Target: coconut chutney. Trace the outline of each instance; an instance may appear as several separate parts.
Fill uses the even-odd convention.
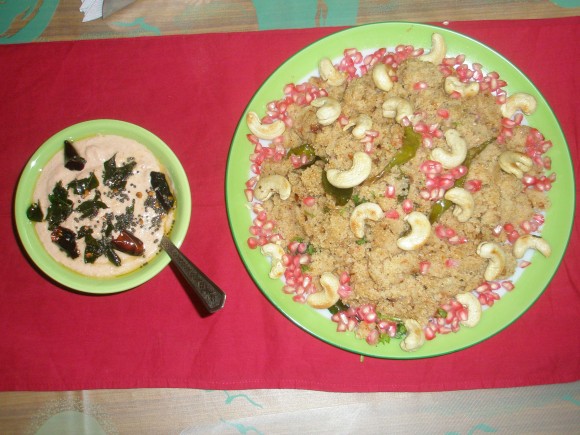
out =
[[[125,274],[144,265],[158,253],[161,237],[170,231],[173,222],[175,208],[172,183],[157,159],[146,146],[132,139],[115,135],[97,135],[70,143],[77,154],[76,161],[84,161],[82,165],[74,165],[75,170],[68,169],[65,147],[54,156],[43,169],[34,191],[34,206],[40,211],[42,218],[35,223],[35,229],[41,242],[50,255],[61,264],[83,275],[94,277],[111,277]],[[68,236],[66,243],[62,242],[62,236]]]

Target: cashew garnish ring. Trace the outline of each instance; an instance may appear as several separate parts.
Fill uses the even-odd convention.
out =
[[[484,273],[484,277],[486,281],[493,281],[503,274],[505,270],[506,262],[505,254],[501,247],[495,243],[491,242],[481,242],[477,248],[477,254],[481,257],[490,260]]]
[[[527,155],[519,152],[511,151],[504,151],[499,157],[498,162],[502,170],[507,173],[511,174],[520,179],[522,178],[524,173],[529,171],[533,165],[533,160]]]
[[[525,115],[530,115],[536,111],[537,105],[536,99],[532,95],[525,93],[515,93],[507,98],[505,102],[500,106],[500,110],[502,114],[505,118],[510,118],[520,109]]]
[[[284,254],[283,248],[276,244],[272,243],[267,243],[261,247],[262,254],[271,258],[271,269],[269,273],[269,277],[273,279],[278,279],[282,277],[286,269],[282,262],[282,258]]]
[[[457,295],[456,295],[455,299],[460,303],[466,307],[468,311],[468,316],[466,320],[460,321],[460,324],[467,327],[472,327],[476,326],[479,322],[481,318],[482,310],[481,304],[478,299],[471,293],[462,293]]]
[[[346,80],[346,74],[337,70],[330,59],[325,57],[320,60],[318,66],[320,77],[324,80],[331,86],[339,86],[343,84]]]
[[[401,250],[410,251],[418,249],[426,243],[431,233],[431,225],[428,218],[422,213],[415,211],[409,214],[405,217],[405,221],[407,221],[411,227],[411,232],[407,235],[398,239],[397,241],[397,245]]]
[[[465,222],[469,220],[473,213],[475,204],[472,194],[468,190],[459,187],[455,187],[450,189],[445,193],[444,197],[455,204],[454,208],[453,213],[459,222]]]
[[[403,351],[410,352],[414,351],[420,348],[425,342],[425,338],[422,329],[420,325],[416,320],[412,319],[407,319],[403,322],[407,330],[407,334],[405,338],[401,341],[400,346]]]
[[[306,301],[311,307],[318,309],[326,309],[337,303],[340,297],[338,293],[340,285],[339,279],[335,274],[328,272],[324,272],[320,278],[320,283],[323,289],[323,290],[309,295]]]
[[[383,103],[382,108],[382,113],[384,117],[389,118],[394,118],[400,125],[405,117],[411,122],[413,115],[413,108],[410,102],[399,97],[390,97]]]
[[[356,186],[360,184],[369,177],[372,169],[372,160],[370,156],[363,152],[356,152],[353,157],[353,161],[350,169],[345,171],[341,171],[337,169],[329,169],[326,174],[328,182],[334,186],[340,188],[348,188]]]
[[[318,108],[316,114],[319,124],[326,126],[331,124],[338,119],[341,113],[341,106],[339,102],[335,99],[330,97],[320,97],[313,100],[310,104],[314,107]]]
[[[444,88],[448,95],[455,93],[456,92],[462,97],[472,97],[478,94],[480,89],[480,86],[478,82],[471,82],[465,83],[460,81],[457,77],[453,76],[449,76],[445,78]]]
[[[438,65],[442,62],[446,54],[447,50],[445,39],[444,40],[443,36],[437,33],[432,33],[432,44],[430,52],[419,56],[420,60],[433,63],[433,64]]]
[[[377,88],[383,91],[387,92],[391,90],[394,84],[389,74],[388,67],[383,63],[377,63],[374,67],[372,71],[372,78],[374,83]]]
[[[519,259],[523,257],[525,253],[528,249],[534,249],[541,253],[545,257],[549,257],[551,254],[551,248],[547,241],[539,236],[535,236],[530,234],[526,234],[521,236],[514,242],[513,249],[514,256]]]
[[[283,134],[285,130],[286,126],[282,120],[276,120],[270,124],[262,123],[258,115],[254,112],[248,112],[246,116],[246,122],[252,134],[261,139],[267,140],[271,140]]]
[[[384,217],[384,213],[380,206],[376,203],[366,202],[355,207],[350,217],[350,227],[353,233],[358,239],[362,239],[365,234],[365,221],[368,219],[375,221],[377,221]]]
[[[456,167],[463,163],[467,155],[467,143],[460,135],[458,131],[454,129],[450,129],[445,132],[445,138],[448,145],[451,149],[451,152],[438,148],[433,149],[431,153],[431,158],[441,163],[444,168],[448,169]]]
[[[280,175],[274,174],[259,179],[254,188],[254,197],[261,201],[267,201],[274,193],[278,193],[280,199],[284,200],[288,199],[291,193],[291,184],[286,178]]]

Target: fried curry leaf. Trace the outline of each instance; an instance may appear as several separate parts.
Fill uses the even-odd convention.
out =
[[[76,234],[71,230],[61,226],[57,226],[51,233],[51,240],[55,243],[66,253],[68,257],[72,258],[76,258],[80,255],[77,247],[76,240]]]
[[[85,159],[79,155],[73,144],[71,140],[64,140],[64,149],[65,167],[70,170],[75,171],[81,171],[84,167],[86,163]]]
[[[39,200],[35,203],[31,204],[28,208],[26,213],[29,220],[32,221],[36,222],[40,222],[44,219],[44,215],[41,208]]]
[[[150,174],[150,178],[151,186],[156,195],[157,199],[167,213],[173,206],[175,202],[175,199],[170,189],[166,178],[164,173],[153,171]]]
[[[121,191],[125,189],[126,183],[136,164],[135,160],[130,160],[121,166],[117,166],[116,161],[116,155],[113,155],[110,159],[104,162],[103,183],[114,191]]]
[[[100,209],[105,209],[109,207],[105,203],[101,201],[101,193],[97,190],[95,193],[94,198],[83,202],[75,209],[81,214],[82,219],[95,217],[98,213]]]
[[[347,311],[349,308],[349,306],[345,304],[340,300],[338,300],[334,305],[328,308],[328,310],[331,314],[335,314],[338,313],[342,311]]]
[[[70,182],[67,186],[67,188],[72,189],[74,193],[78,195],[82,195],[91,190],[99,186],[99,181],[92,171],[87,178],[81,179],[76,179]]]
[[[54,230],[61,223],[66,220],[73,210],[73,202],[68,197],[68,192],[66,188],[64,188],[61,181],[59,181],[48,196],[50,204],[47,210],[47,214],[46,218],[48,222],[48,230]]]
[[[89,227],[85,226],[80,229],[77,236],[79,239],[84,238],[85,242],[84,262],[92,264],[96,261],[96,259],[103,255],[104,251],[104,239],[100,240],[95,239],[92,234],[93,230]]]
[[[104,246],[103,244],[104,250],[104,252],[109,261],[115,265],[116,266],[120,266],[121,264],[121,260],[110,244],[105,244]]]
[[[396,167],[401,166],[413,159],[421,145],[422,142],[422,138],[421,134],[414,131],[412,126],[406,126],[404,129],[402,146],[385,167],[376,175],[370,179],[373,182],[377,181]]]

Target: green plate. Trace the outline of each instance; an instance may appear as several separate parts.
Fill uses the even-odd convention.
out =
[[[530,80],[504,57],[490,48],[475,40],[447,29],[423,24],[393,22],[366,25],[352,28],[330,35],[306,47],[281,65],[263,84],[251,100],[240,120],[229,153],[226,177],[226,201],[231,230],[239,253],[252,278],[263,293],[280,312],[305,331],[336,347],[359,354],[381,358],[410,359],[436,356],[460,350],[478,343],[492,336],[508,326],[526,311],[540,296],[550,282],[562,259],[570,237],[575,206],[574,177],[570,154],[564,135],[553,112],[544,98]],[[546,259],[536,252],[531,259],[532,263],[517,279],[517,288],[506,295],[490,309],[485,311],[479,324],[473,329],[463,328],[457,333],[437,336],[415,352],[409,353],[402,351],[397,339],[386,345],[370,346],[365,341],[356,339],[352,333],[336,332],[336,324],[326,316],[306,305],[293,302],[292,297],[282,292],[282,281],[275,281],[268,278],[269,262],[257,249],[251,249],[246,245],[252,220],[244,193],[245,183],[250,176],[249,156],[253,149],[246,137],[249,132],[245,122],[246,112],[254,111],[263,117],[267,103],[283,98],[283,89],[286,84],[303,82],[308,76],[317,73],[317,65],[320,58],[329,57],[336,60],[342,58],[344,49],[353,47],[365,53],[383,47],[392,49],[399,44],[408,44],[428,50],[431,46],[431,37],[434,32],[442,33],[448,46],[447,57],[465,53],[467,62],[477,62],[483,65],[485,71],[497,71],[508,84],[507,93],[526,92],[536,97],[538,105],[536,112],[527,118],[529,124],[539,129],[554,145],[548,154],[552,160],[552,171],[556,172],[558,178],[549,194],[553,204],[547,213],[543,234],[552,246],[552,255]]]
[[[145,265],[138,269],[124,275],[105,279],[97,279],[82,275],[67,268],[52,258],[44,248],[37,235],[33,223],[26,218],[26,211],[30,204],[36,201],[33,197],[33,192],[42,169],[57,152],[62,149],[64,140],[69,139],[76,140],[100,134],[112,134],[133,139],[148,147],[168,173],[175,187],[176,203],[175,221],[170,237],[177,246],[181,245],[188,229],[191,213],[191,196],[187,177],[178,159],[169,147],[159,138],[150,132],[136,125],[121,121],[104,119],[83,122],[69,127],[59,132],[47,140],[30,158],[21,175],[15,197],[15,218],[18,232],[21,242],[32,261],[48,276],[66,287],[83,292],[99,294],[115,293],[133,288],[149,280],[161,271],[171,261],[165,252],[161,252]]]

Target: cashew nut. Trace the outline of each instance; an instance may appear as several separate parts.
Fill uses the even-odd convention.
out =
[[[514,256],[519,259],[523,257],[527,249],[534,249],[540,252],[543,256],[548,257],[551,255],[551,248],[547,241],[540,237],[528,234],[520,236],[514,243],[513,248]]]
[[[524,114],[529,115],[536,111],[537,104],[536,100],[532,95],[525,93],[515,93],[507,98],[505,102],[500,106],[500,110],[502,114],[505,118],[511,118],[515,114],[517,110],[521,110]]]
[[[329,125],[338,119],[341,113],[341,106],[339,102],[335,99],[330,97],[321,97],[314,99],[311,103],[311,105],[318,108],[316,114],[318,121],[321,125]]]
[[[405,221],[407,221],[411,227],[411,232],[407,235],[398,239],[397,241],[397,245],[401,250],[410,251],[418,249],[426,243],[431,233],[431,225],[428,218],[420,212],[414,211],[409,214],[405,217]]]
[[[410,102],[399,97],[390,97],[384,102],[382,106],[383,116],[387,118],[394,118],[400,124],[405,117],[409,120],[412,120],[413,114],[413,108]]]
[[[474,200],[472,194],[468,190],[459,187],[455,187],[448,190],[445,194],[445,199],[446,199],[454,203],[455,205],[453,212],[459,222],[467,222],[473,213],[474,209]]]
[[[283,121],[278,119],[271,123],[270,124],[262,123],[258,115],[254,112],[248,112],[246,116],[246,120],[248,127],[253,134],[257,137],[261,139],[267,140],[271,140],[283,134],[285,130],[285,125]]]
[[[460,324],[467,327],[472,327],[476,326],[479,322],[481,318],[482,310],[481,304],[478,299],[471,293],[462,293],[457,295],[456,295],[455,299],[460,303],[466,307],[468,311],[468,316],[466,320],[460,321]]]
[[[377,63],[374,67],[372,71],[372,78],[374,83],[377,88],[383,91],[387,92],[391,90],[394,83],[389,74],[389,70],[387,66],[383,63]]]
[[[261,247],[261,251],[263,255],[271,257],[271,269],[269,273],[270,278],[274,279],[278,279],[282,277],[286,269],[282,262],[282,258],[284,254],[283,248],[276,244],[272,243],[267,243]]]
[[[450,129],[445,132],[445,137],[447,144],[451,149],[451,153],[440,148],[435,148],[431,153],[431,158],[441,163],[444,168],[448,169],[456,167],[462,164],[467,155],[467,143],[460,135],[458,131],[454,129]]]
[[[432,46],[430,52],[422,55],[419,58],[420,60],[433,63],[433,64],[438,65],[442,62],[446,54],[447,49],[446,45],[445,40],[442,35],[437,33],[433,33],[432,38]]]
[[[366,114],[362,114],[357,117],[355,121],[349,122],[342,130],[347,130],[354,126],[352,133],[355,138],[360,139],[364,138],[367,131],[372,128],[372,120],[370,116]]]
[[[331,86],[340,86],[345,82],[346,78],[346,74],[337,70],[330,59],[325,57],[320,60],[318,66],[320,77],[324,80]]]
[[[286,178],[280,175],[274,174],[259,179],[254,188],[254,197],[261,201],[267,201],[274,193],[278,193],[280,198],[284,200],[289,198],[291,191],[291,184]]]
[[[451,94],[455,92],[459,93],[463,97],[471,97],[477,95],[480,89],[480,86],[478,82],[467,82],[469,83],[461,82],[456,76],[446,76],[444,87],[447,94]]]
[[[367,179],[371,172],[372,166],[372,160],[370,156],[363,152],[356,152],[353,157],[352,167],[349,170],[343,171],[336,169],[329,169],[326,174],[328,182],[334,186],[340,188],[348,188],[356,186],[360,184]]]
[[[524,172],[528,172],[532,168],[533,164],[533,160],[527,155],[520,152],[510,151],[504,151],[499,157],[498,161],[501,169],[507,173],[511,174],[520,179],[523,177]]]
[[[484,277],[486,281],[493,281],[504,273],[506,264],[505,254],[501,247],[495,243],[491,242],[481,242],[477,248],[477,254],[481,257],[490,260],[484,273]]]
[[[338,292],[340,284],[339,278],[331,272],[324,272],[320,278],[320,283],[323,289],[323,290],[309,295],[306,302],[312,307],[318,309],[325,309],[330,307],[336,303],[340,299]]]
[[[377,203],[366,202],[355,207],[350,217],[350,227],[355,236],[360,239],[364,237],[365,233],[365,220],[369,219],[375,221],[381,219],[384,215],[383,211]]]
[[[401,341],[400,346],[403,351],[410,352],[418,349],[425,343],[425,338],[422,329],[420,325],[416,320],[412,319],[407,319],[403,322],[407,331],[406,337]]]

